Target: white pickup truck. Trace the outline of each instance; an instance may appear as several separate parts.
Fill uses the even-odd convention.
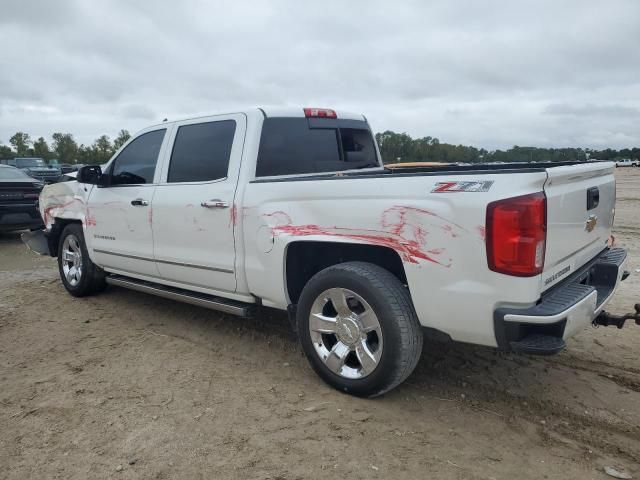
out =
[[[565,339],[593,323],[618,325],[629,318],[638,320],[638,313],[616,318],[602,312],[625,273],[626,250],[612,247],[615,194],[614,164],[609,162],[541,165],[512,164],[385,169],[365,116],[326,109],[304,108],[282,110],[258,109],[159,124],[143,130],[129,140],[104,167],[81,167],[76,180],[45,187],[39,203],[46,229],[23,236],[31,249],[57,257],[61,279],[72,296],[95,294],[111,284],[248,317],[266,306],[287,311],[311,366],[331,386],[359,396],[376,396],[396,387],[414,370],[423,348],[423,335],[527,353],[550,354],[565,348]]]
[[[632,159],[627,158],[627,159],[616,160],[616,167],[636,167],[640,166],[640,160],[636,159]]]

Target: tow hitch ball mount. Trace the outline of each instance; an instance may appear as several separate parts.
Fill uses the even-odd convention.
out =
[[[635,313],[629,313],[621,315],[614,315],[607,312],[603,310],[593,321],[593,326],[615,326],[619,329],[623,328],[626,320],[635,320],[636,325],[640,325],[640,303],[634,305]]]

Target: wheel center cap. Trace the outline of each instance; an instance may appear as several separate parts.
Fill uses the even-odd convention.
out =
[[[359,340],[360,336],[360,328],[357,322],[352,318],[349,317],[345,318],[338,318],[336,332],[339,339],[344,343],[348,345],[353,345]]]

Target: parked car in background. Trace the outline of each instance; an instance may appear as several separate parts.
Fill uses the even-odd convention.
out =
[[[38,208],[38,199],[44,183],[34,179],[19,169],[8,165],[0,165],[0,231],[9,231],[25,229],[33,229],[42,227],[43,223]]]
[[[62,174],[61,169],[56,166],[50,165],[47,164],[44,159],[36,157],[19,157],[12,159],[4,160],[0,161],[1,163],[16,167],[21,170],[29,176],[47,183],[54,183],[60,180]]]
[[[59,168],[61,171],[62,175],[64,175],[71,172],[77,171],[79,167],[79,165],[70,164],[66,163],[61,163],[56,159],[51,159],[53,160],[49,160],[48,164],[51,166]]]
[[[616,167],[636,167],[640,166],[640,160],[636,159],[621,159],[616,161]]]

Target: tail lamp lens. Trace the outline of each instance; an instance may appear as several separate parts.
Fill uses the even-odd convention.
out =
[[[510,198],[493,202],[488,205],[486,219],[486,244],[488,265],[491,270],[496,272],[514,276],[527,277],[538,275],[542,272],[544,265],[546,234],[546,195],[542,192],[534,194]]]

